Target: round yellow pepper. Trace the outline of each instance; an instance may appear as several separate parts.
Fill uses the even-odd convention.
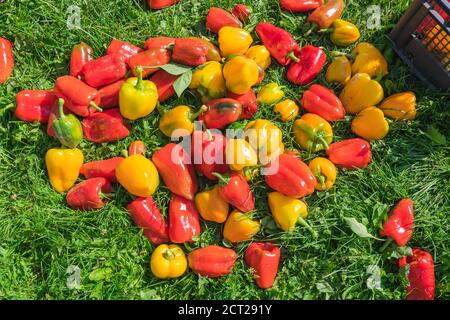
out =
[[[277,157],[284,152],[284,145],[282,141],[282,133],[280,129],[275,125],[271,121],[263,119],[258,119],[248,123],[245,127],[244,131],[246,138],[249,142],[252,148],[258,152],[259,159],[260,163],[264,164],[268,164],[272,159]]]
[[[204,220],[218,223],[222,223],[226,221],[228,215],[229,209],[229,204],[224,200],[220,194],[220,189],[219,185],[215,185],[211,190],[204,191],[199,193],[195,196],[195,203],[198,210],[201,216]]]
[[[306,203],[300,200],[286,196],[281,193],[277,192],[272,192],[268,194],[268,201],[271,212],[274,219],[276,223],[282,230],[290,232],[294,230],[296,225],[300,218],[306,218],[308,215],[308,209]]]
[[[299,107],[293,100],[287,99],[277,103],[274,107],[273,111],[279,114],[283,122],[287,122],[292,120],[296,118],[299,112]]]
[[[155,277],[162,279],[175,278],[179,277],[184,274],[187,268],[187,260],[185,255],[182,249],[177,245],[173,244],[169,245],[165,244],[161,244],[154,250],[151,256],[150,266],[151,270]]]
[[[382,86],[375,80],[371,79],[370,75],[363,73],[356,73],[350,80],[341,91],[340,98],[347,112],[351,114],[355,114],[370,106],[375,106],[384,99],[384,91]]]
[[[314,152],[327,149],[333,138],[333,133],[331,125],[326,120],[319,116],[311,113],[307,113],[299,119],[295,121],[293,126],[293,130],[297,143],[305,150],[310,152]]]
[[[270,65],[272,61],[271,58],[270,53],[267,48],[263,45],[258,45],[254,46],[251,46],[247,51],[245,54],[248,58],[252,59],[264,70],[266,70]]]
[[[359,136],[369,141],[382,139],[386,136],[389,131],[389,125],[385,118],[382,110],[376,107],[368,107],[357,114],[357,115],[353,120],[351,126],[352,131]]]
[[[262,87],[258,93],[257,98],[258,103],[268,104],[268,105],[277,103],[279,101],[283,98],[284,94],[284,93],[280,87],[277,83],[272,82],[267,84]]]
[[[192,113],[192,109],[185,105],[180,105],[166,111],[160,111],[162,114],[159,124],[159,128],[162,133],[167,136],[171,138],[176,130],[180,130],[175,137],[182,137],[191,135],[194,129],[194,125],[193,122],[200,114],[204,113],[207,109],[206,107],[202,107],[198,112]]]
[[[225,81],[223,77],[222,70],[222,64],[216,61],[211,61],[202,65],[201,68],[193,73],[191,82],[189,86],[190,89],[196,89],[200,95],[204,104],[209,100],[224,97],[226,94]]]
[[[227,89],[233,93],[240,95],[246,93],[258,82],[259,76],[259,69],[257,63],[253,60],[241,55],[237,55],[228,60],[225,64],[223,68],[223,74],[225,81]]]
[[[328,68],[326,74],[326,78],[327,82],[332,83],[338,83],[344,85],[351,79],[352,73],[351,67],[351,63],[346,56],[340,56],[335,58]]]
[[[224,26],[219,30],[218,37],[219,46],[222,57],[227,57],[232,54],[244,54],[249,48],[253,41],[253,40],[249,32],[241,28],[234,27],[230,26]]]
[[[336,179],[337,174],[337,170],[334,164],[329,160],[325,158],[321,157],[317,157],[312,160],[309,164],[310,169],[316,178],[317,182],[315,188],[321,191],[325,190],[329,190],[334,184]]]
[[[226,151],[226,156],[227,164],[229,164],[231,170],[236,171],[240,171],[245,167],[252,166],[256,166],[258,161],[257,159],[257,155],[255,151],[247,141],[243,139],[231,139],[227,142]]]
[[[241,212],[234,210],[229,216],[224,226],[223,233],[223,238],[233,243],[249,240],[260,230],[260,222],[256,220],[252,220],[248,215]]]
[[[60,193],[67,191],[74,185],[79,175],[79,172],[84,160],[81,150],[77,148],[71,149],[60,149],[54,148],[48,150],[45,156],[45,161],[51,185],[52,185],[53,189]]]
[[[381,103],[380,108],[386,116],[392,119],[397,120],[413,120],[416,116],[416,95],[412,91],[399,93],[392,95],[387,98]]]

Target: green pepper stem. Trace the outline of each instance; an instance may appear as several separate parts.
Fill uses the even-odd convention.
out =
[[[142,91],[144,90],[143,81],[143,68],[142,66],[138,66],[135,68],[137,75],[137,81],[135,87],[136,90]]]
[[[89,107],[91,107],[100,112],[101,112],[104,110],[98,106],[94,101],[92,101],[89,103]]]
[[[298,223],[309,230],[315,239],[318,238],[318,235],[316,231],[307,223],[305,219],[304,219],[300,216],[298,219]]]
[[[207,133],[207,137],[208,141],[212,141],[213,139],[211,132],[209,129],[206,129],[205,132]]]
[[[191,115],[189,119],[191,120],[189,121],[194,121],[196,119],[202,114],[207,111],[208,107],[205,105],[203,105],[198,111]]]
[[[329,145],[325,138],[323,136],[319,135],[316,134],[316,139],[319,140],[320,143],[324,146],[325,150],[329,149]]]
[[[321,29],[316,32],[320,33],[330,33],[334,31],[334,28],[323,28],[325,29]]]
[[[65,103],[64,99],[60,98],[59,98],[58,102],[58,106],[59,116],[62,120],[63,119],[67,116],[64,113],[64,103]]]
[[[308,36],[313,32],[319,27],[317,24],[313,23],[304,35],[304,37],[307,37]]]
[[[230,177],[226,177],[216,172],[213,172],[212,175],[218,178],[219,181],[221,186],[224,186],[228,184],[230,180]]]
[[[343,51],[332,51],[332,56],[336,57],[340,56],[344,56],[350,59],[350,60],[354,60],[356,56],[354,54],[342,52]]]
[[[294,51],[290,51],[286,56],[286,59],[291,59],[295,62],[297,63],[301,61],[300,60],[297,56],[296,58]]]
[[[385,252],[383,251],[387,249],[386,248],[393,242],[393,239],[392,238],[388,238],[381,248],[380,247],[380,252]]]
[[[129,154],[127,150],[123,149],[122,151],[121,149],[121,155],[125,157],[126,159],[129,155]]]
[[[174,259],[175,259],[175,254],[172,252],[173,251],[168,249],[164,251],[163,254],[162,254],[165,259],[170,261]]]
[[[325,190],[326,188],[326,179],[324,175],[320,174],[319,178],[318,176],[319,181],[321,184],[322,189]]]
[[[158,103],[157,101],[156,108],[161,116],[165,114],[168,111],[163,107],[161,106],[159,102]]]

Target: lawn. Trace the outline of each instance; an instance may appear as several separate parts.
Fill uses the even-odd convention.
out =
[[[49,183],[44,162],[45,151],[59,144],[45,134],[45,125],[24,123],[17,120],[9,105],[18,91],[25,89],[50,89],[57,77],[68,73],[68,61],[72,47],[82,40],[92,46],[96,56],[102,56],[111,39],[117,38],[141,45],[148,37],[162,35],[181,37],[196,35],[211,36],[203,25],[209,6],[231,8],[235,2],[230,0],[182,0],[179,5],[156,12],[150,12],[144,1],[104,0],[93,1],[81,0],[8,0],[0,4],[0,35],[11,40],[14,46],[15,70],[9,82],[0,88],[0,299],[404,299],[405,282],[396,265],[392,248],[379,252],[383,242],[359,237],[351,231],[342,217],[353,217],[364,224],[370,233],[376,235],[383,218],[402,197],[410,197],[414,200],[416,223],[413,238],[408,245],[429,251],[434,256],[436,267],[436,299],[450,299],[450,200],[450,169],[448,144],[439,142],[439,134],[449,137],[449,96],[433,91],[417,80],[399,60],[391,66],[390,74],[382,82],[388,94],[412,89],[418,96],[418,116],[414,121],[391,123],[391,131],[384,140],[372,143],[374,159],[367,170],[340,172],[335,186],[331,191],[316,193],[306,199],[310,209],[308,220],[320,235],[316,240],[301,226],[289,235],[272,229],[270,222],[256,238],[276,242],[282,246],[282,261],[274,288],[263,291],[254,284],[251,273],[241,257],[249,243],[241,243],[235,247],[240,256],[232,273],[220,279],[201,278],[190,272],[176,280],[162,281],[153,277],[149,269],[149,258],[154,247],[133,224],[124,207],[132,198],[122,189],[118,189],[116,196],[104,209],[92,212],[76,212],[67,207],[64,196],[54,192]],[[410,1],[368,0],[352,0],[342,16],[360,26],[363,40],[382,46],[384,38],[408,7]],[[159,116],[155,113],[132,124],[132,135],[119,142],[99,145],[84,141],[80,146],[87,161],[103,159],[118,155],[136,138],[145,141],[150,154],[169,141],[157,129]],[[253,32],[256,21],[270,21],[291,31],[302,45],[309,43],[325,47],[328,53],[336,49],[325,35],[302,38],[301,32],[306,16],[283,13],[275,0],[242,1],[254,8],[252,22],[245,27]],[[298,101],[304,88],[290,85],[284,79],[283,70],[273,62],[264,82],[275,81],[285,86],[286,96]],[[221,226],[202,222],[203,231],[199,240],[191,248],[222,243]],[[283,123],[277,120],[270,107],[261,107],[256,117],[274,120],[283,130],[285,147],[299,149],[291,134],[292,123]],[[257,216],[261,218],[270,215],[266,200],[267,188],[260,177],[253,185],[256,194]],[[71,30],[66,26],[67,9],[71,4],[81,7],[81,30]],[[368,18],[367,7],[377,3],[382,9],[381,28],[369,30],[366,23]],[[352,136],[349,119],[334,126],[336,141]],[[161,186],[155,196],[162,210],[166,212],[169,196],[168,188]],[[164,105],[169,107],[181,104],[199,105],[188,92],[180,100],[173,98]],[[80,269],[81,287],[73,288],[70,281],[74,266]],[[315,156],[301,153],[307,161]],[[318,83],[326,83],[323,74],[318,79]],[[378,272],[381,280],[378,286],[376,280]]]

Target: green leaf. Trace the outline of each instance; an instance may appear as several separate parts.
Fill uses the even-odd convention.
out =
[[[177,78],[173,84],[174,89],[179,98],[180,97],[184,91],[188,88],[191,82],[192,78],[192,71],[189,69],[179,77]]]
[[[412,248],[404,246],[402,247],[396,247],[396,249],[392,251],[391,256],[390,254],[389,258],[397,259],[408,256],[412,255]]]
[[[334,290],[329,283],[324,280],[321,280],[316,283],[316,287],[319,292],[326,293],[333,293],[334,291]]]
[[[103,280],[113,273],[113,271],[111,268],[107,267],[108,268],[102,268],[93,270],[89,275],[89,279],[92,281],[98,281]]]
[[[355,218],[351,217],[343,217],[343,218],[351,229],[355,234],[362,238],[372,238],[377,240],[384,241],[384,240],[378,238],[370,234],[367,230],[366,226],[356,220]]]
[[[172,63],[171,63],[163,65],[159,66],[157,66],[161,69],[162,69],[168,73],[174,75],[182,75],[189,71],[191,71],[191,68],[186,66],[181,65]]]
[[[433,126],[428,126],[427,130],[425,133],[426,136],[431,140],[433,145],[446,145],[447,143],[446,137],[442,134],[440,133],[438,129]]]

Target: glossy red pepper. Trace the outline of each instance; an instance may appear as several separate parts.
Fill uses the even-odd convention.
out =
[[[103,108],[108,108],[117,107],[119,104],[119,93],[122,86],[125,82],[125,80],[120,80],[111,84],[101,88],[98,90],[100,98],[99,106]]]
[[[66,196],[66,200],[68,205],[73,209],[82,210],[87,210],[98,209],[102,208],[105,204],[102,198],[102,193],[106,194],[111,192],[112,190],[110,183],[104,178],[98,177],[85,180],[77,184],[69,190]]]
[[[117,53],[120,54],[125,57],[125,62],[127,62],[129,58],[143,51],[141,48],[130,43],[115,39],[113,39],[108,47],[106,51],[108,55]]]
[[[344,0],[328,0],[327,2],[316,9],[309,15],[307,20],[315,26],[313,27],[317,27],[320,29],[328,29],[336,19],[340,18],[344,9],[345,5]]]
[[[156,49],[168,49],[174,45],[176,38],[168,37],[153,37],[147,39],[144,45],[145,50]]]
[[[73,47],[70,59],[70,75],[74,77],[78,77],[82,75],[82,69],[84,65],[93,60],[93,50],[90,46],[83,42],[81,42]]]
[[[228,165],[226,163],[226,138],[221,133],[214,130],[209,130],[207,131],[194,131],[192,138],[191,150],[193,157],[193,162],[197,171],[210,180],[217,180],[217,177],[212,174],[215,172],[225,174],[230,170]]]
[[[152,197],[145,197],[147,198],[140,197],[132,201],[127,207],[128,212],[136,225],[143,230],[144,235],[153,243],[157,245],[168,242],[169,241],[168,226],[156,203]]]
[[[251,211],[255,209],[254,199],[254,195],[250,188],[248,182],[237,172],[233,172],[229,175],[223,176],[217,173],[213,173],[219,180],[219,187],[220,193],[224,200],[234,207],[242,212],[247,212]]]
[[[242,110],[242,105],[237,101],[233,99],[227,98],[221,98],[217,99],[211,100],[204,104],[208,107],[207,111],[201,114],[198,119],[201,121],[204,121],[206,127],[212,129],[221,129],[230,124],[238,120],[241,114]]]
[[[280,248],[274,244],[269,242],[254,242],[246,249],[244,256],[245,261],[248,266],[255,270],[256,279],[255,280],[256,283],[260,288],[265,289],[272,287],[276,277],[278,271],[278,267],[280,259]]]
[[[265,47],[267,48],[271,55],[280,65],[285,66],[289,64],[292,61],[299,62],[298,58],[293,54],[301,49],[291,34],[287,31],[281,28],[275,26],[270,23],[266,22],[259,22],[256,27],[256,32]]]
[[[434,300],[435,294],[435,278],[433,257],[427,252],[419,249],[413,249],[413,255],[399,259],[400,268],[409,264],[409,272],[408,276],[409,284],[406,290],[407,300]]]
[[[170,74],[164,70],[160,69],[162,70],[159,70],[151,76],[149,80],[153,82],[156,86],[158,91],[158,98],[159,102],[163,102],[168,99],[174,95],[175,95],[175,91],[173,85],[174,81],[180,76]]]
[[[173,5],[179,2],[181,0],[147,0],[147,2],[150,8],[154,10],[159,10]]]
[[[172,53],[172,60],[178,63],[186,65],[195,67],[203,64],[207,61],[208,49],[205,44],[199,41],[196,41],[191,38],[180,38],[175,40]]]
[[[199,236],[201,231],[199,215],[194,202],[183,197],[173,194],[169,204],[169,235],[170,241],[175,243],[194,242],[195,237]]]
[[[240,28],[242,25],[240,21],[230,13],[223,9],[215,7],[211,7],[208,12],[206,19],[206,28],[212,32],[217,34],[222,27],[227,26],[231,26]]]
[[[165,184],[171,192],[187,199],[193,201],[196,193],[198,189],[197,180],[194,167],[191,163],[189,154],[181,147],[183,146],[174,143],[170,143],[155,152],[152,157],[152,160],[155,165]]]
[[[80,169],[80,174],[84,175],[86,179],[96,178],[99,177],[107,179],[108,181],[112,183],[117,181],[115,173],[115,170],[118,165],[124,158],[122,157],[115,157],[105,160],[95,161],[84,163]]]
[[[320,72],[325,64],[326,60],[326,54],[321,48],[309,45],[303,47],[300,52],[296,52],[297,57],[299,58],[299,62],[295,62],[290,65],[286,75],[287,80],[295,84],[300,85],[304,85],[308,84],[313,81]]]
[[[118,108],[113,108],[100,113],[96,113],[84,118],[82,122],[84,134],[87,140],[97,143],[116,141],[120,140],[124,138],[130,134],[129,128],[124,124],[123,119]]]
[[[56,105],[57,99],[53,92],[46,90],[23,90],[16,94],[16,103],[15,116],[19,119],[23,121],[30,122],[40,122],[44,123],[48,122],[52,109]]]
[[[6,82],[10,77],[13,71],[14,67],[14,59],[12,50],[12,46],[9,40],[0,37],[0,84],[2,84]]]
[[[307,91],[305,91],[301,100],[301,105],[307,112],[316,114],[328,121],[335,121],[343,119],[345,116],[346,112],[341,101],[332,91],[325,87],[321,85],[317,84],[313,84]]]
[[[413,232],[414,220],[413,201],[410,199],[402,199],[396,206],[393,211],[391,215],[388,219],[383,225],[383,227],[380,231],[380,235],[392,238],[396,242],[398,246],[405,246],[411,237]]]
[[[215,245],[211,245],[193,251],[188,254],[188,260],[190,269],[195,273],[202,276],[213,278],[224,276],[231,272],[238,257],[234,250]]]
[[[241,22],[247,22],[249,21],[249,17],[252,12],[252,10],[247,6],[243,4],[237,4],[232,10],[232,14],[238,18]]]
[[[242,106],[242,111],[240,117],[239,115],[239,119],[251,119],[257,111],[258,110],[258,106],[257,99],[255,93],[253,89],[251,89],[246,93],[241,95],[235,94],[230,91],[227,92],[227,97],[235,100],[239,102]]]
[[[340,167],[348,169],[361,169],[366,168],[371,161],[372,157],[371,148],[370,144],[366,141],[362,139],[358,138],[353,138],[334,143],[330,145],[326,152],[331,162]]]
[[[160,66],[169,63],[171,59],[171,55],[170,51],[165,49],[154,48],[139,53],[136,55],[131,57],[128,61],[128,65],[132,72],[135,77],[137,77],[136,66]],[[144,68],[142,74],[144,78],[158,71],[158,68]]]
[[[128,154],[129,156],[139,154],[145,156],[146,148],[145,144],[143,141],[139,140],[134,140],[130,145],[128,149]]]
[[[85,64],[82,70],[85,82],[92,87],[97,88],[110,84],[124,78],[127,72],[127,66],[125,62],[125,58],[122,54],[118,53],[109,54],[89,62]]]
[[[280,0],[280,6],[283,10],[287,11],[296,12],[306,12],[311,11],[319,7],[323,4],[323,0]]]

